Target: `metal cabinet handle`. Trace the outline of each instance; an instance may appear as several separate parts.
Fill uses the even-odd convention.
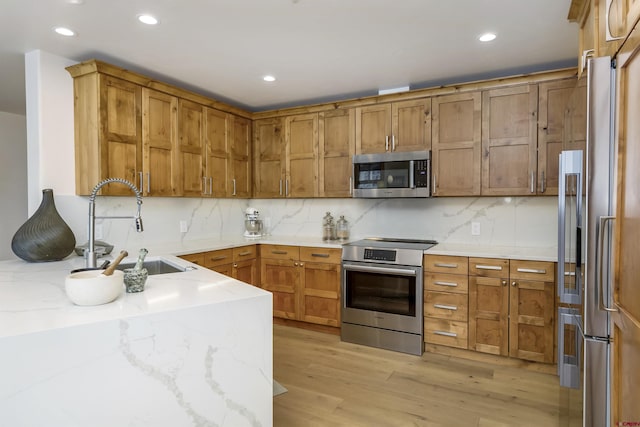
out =
[[[236,264],[235,262],[233,265],[234,268],[237,268],[238,266],[237,262]]]
[[[207,189],[206,191],[207,183],[207,177],[205,176],[203,176],[203,189],[202,194],[205,195],[207,194]]]
[[[149,193],[151,192],[150,179],[150,172],[147,172],[147,192]]]
[[[247,251],[239,253],[238,252],[238,256],[246,256],[252,254],[252,251]]]
[[[517,286],[517,282],[513,281],[511,285],[514,287]]]
[[[275,250],[271,250],[272,254],[286,255],[288,253],[287,251]]]
[[[222,260],[227,258],[227,256],[225,255],[220,255],[222,256],[218,256],[210,258],[210,260],[215,261],[217,261]]]
[[[432,334],[439,335],[450,337],[457,337],[457,334],[452,332],[442,331],[437,330],[432,332],[434,333]]]
[[[235,196],[236,196],[236,179],[234,179],[236,178],[232,179],[233,186],[233,190],[232,195]]]
[[[544,193],[546,189],[546,182],[545,171],[542,171],[541,174],[541,193]]]
[[[389,151],[389,136],[387,136],[389,135],[385,136],[385,151]]]
[[[597,251],[598,256],[597,263],[597,283],[599,290],[599,308],[601,311],[612,312],[618,312],[618,309],[610,307],[605,303],[605,298],[603,274],[603,260],[604,256],[603,252],[604,246],[604,238],[605,234],[604,229],[607,223],[615,220],[615,216],[600,216],[598,220],[599,222],[599,227],[597,231],[597,243],[598,241]],[[607,295],[607,303],[609,299]]]
[[[434,309],[435,308],[444,309],[448,310],[457,311],[457,306],[446,305],[440,304],[433,304]]]
[[[437,285],[451,287],[456,287],[459,285],[456,283],[452,282],[434,281],[434,284]]]
[[[280,179],[279,182],[279,194],[281,197],[283,193],[282,192],[282,179]]]
[[[605,17],[605,26],[606,34],[605,39],[607,42],[612,41],[620,40],[626,38],[622,36],[615,37],[611,34],[610,27],[610,20],[609,20],[611,5],[612,7],[613,0],[606,0]]]
[[[294,266],[298,266],[298,262],[294,262]]]
[[[353,193],[353,177],[349,177],[349,194],[352,195]]]
[[[143,172],[141,171],[137,174],[139,174],[139,190],[142,191],[143,191],[144,187],[143,182]]]
[[[546,274],[546,270],[544,269],[539,269],[521,268],[517,268],[517,271],[523,273],[545,274]]]
[[[288,197],[289,195],[289,181],[287,178],[285,181],[285,197]]]
[[[507,281],[506,280],[502,280],[502,285],[505,286],[507,285]]]
[[[455,263],[436,263],[434,264],[436,267],[449,268],[457,268],[459,264]]]
[[[535,172],[532,171],[530,175],[530,191],[531,193],[535,193]]]
[[[213,194],[212,189],[212,184],[213,180],[212,177],[209,177],[209,195],[212,195]]]
[[[434,172],[432,180],[432,194],[436,195],[436,175]]]
[[[577,274],[574,272],[566,272],[565,271],[564,276],[574,276]]]
[[[392,143],[392,147],[391,151],[395,151],[396,147],[395,140],[395,135],[393,134],[391,138]]]
[[[330,256],[330,254],[322,253],[312,253],[311,255],[312,257],[329,258]]]
[[[479,270],[491,270],[500,271],[503,269],[502,266],[481,265],[476,265],[475,268]]]
[[[303,264],[305,263],[301,262],[300,261],[299,266],[303,267],[305,265]]]

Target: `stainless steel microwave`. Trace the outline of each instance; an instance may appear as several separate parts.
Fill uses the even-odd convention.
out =
[[[431,162],[430,157],[430,151],[420,151],[418,152],[400,152],[360,155],[353,155],[353,197],[358,198],[409,198],[430,197]]]

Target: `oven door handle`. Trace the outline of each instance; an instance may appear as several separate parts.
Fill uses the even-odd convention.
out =
[[[373,266],[363,266],[350,264],[346,264],[342,266],[346,270],[358,271],[362,272],[383,273],[398,275],[407,276],[417,276],[416,270],[411,269],[393,268],[389,268]]]

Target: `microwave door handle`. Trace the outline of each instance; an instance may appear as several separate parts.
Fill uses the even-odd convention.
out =
[[[415,187],[415,164],[414,160],[410,160],[412,161],[409,161],[409,188],[414,189]]]

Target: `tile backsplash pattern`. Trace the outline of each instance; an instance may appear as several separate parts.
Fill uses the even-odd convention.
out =
[[[458,198],[404,199],[255,199],[143,198],[142,214],[145,231],[139,234],[135,232],[132,220],[97,220],[95,224],[102,224],[103,239],[119,248],[124,246],[139,247],[147,244],[208,239],[219,239],[230,236],[240,236],[244,231],[244,211],[248,205],[258,209],[269,234],[280,236],[321,237],[321,220],[328,210],[336,219],[343,214],[349,223],[351,238],[357,238],[370,236],[433,239],[439,242],[508,246],[555,247],[557,239],[557,197],[462,197]],[[62,195],[56,197],[56,204],[60,213],[73,230],[79,245],[87,241],[88,197]],[[100,197],[96,198],[96,215],[134,215],[136,206],[134,197]],[[480,235],[471,236],[471,222],[480,223]],[[179,221],[187,221],[187,233],[180,233]]]

